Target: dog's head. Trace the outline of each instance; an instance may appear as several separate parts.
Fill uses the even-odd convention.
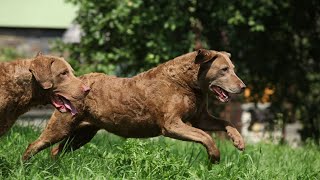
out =
[[[48,56],[38,53],[36,57],[32,61],[29,69],[32,74],[39,85],[49,94],[51,102],[60,112],[69,112],[74,115],[77,111],[70,101],[74,101],[82,99],[89,92],[90,88],[85,85],[82,81],[74,76],[72,67],[62,58],[60,58],[53,56]]]
[[[201,49],[197,51],[197,54],[195,60],[195,64],[200,64],[200,68],[198,76],[198,81],[202,90],[206,92],[209,90],[215,94],[218,100],[222,102],[228,102],[230,98],[229,93],[240,93],[244,90],[246,86],[239,77],[235,74],[234,70],[234,66],[230,59],[231,55],[229,53],[222,51],[220,52],[211,50]]]

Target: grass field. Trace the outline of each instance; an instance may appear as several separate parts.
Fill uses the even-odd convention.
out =
[[[30,161],[24,164],[19,160],[27,145],[38,137],[41,131],[15,126],[8,134],[0,139],[0,179],[150,179],[154,180],[161,179],[235,179],[264,179],[268,180],[275,179],[320,179],[320,151],[318,147],[311,144],[301,148],[295,149],[285,146],[280,146],[268,144],[248,145],[245,152],[240,152],[235,149],[229,141],[217,141],[221,152],[221,162],[217,165],[211,165],[207,159],[207,155],[204,148],[198,144],[173,140],[168,138],[144,139],[124,139],[110,134],[100,133],[88,144],[83,148],[74,152],[65,155],[56,160],[50,159],[49,150],[43,151],[37,155]]]

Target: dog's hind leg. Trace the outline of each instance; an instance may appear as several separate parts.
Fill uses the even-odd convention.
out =
[[[201,129],[205,131],[223,131],[227,132],[228,136],[232,139],[234,146],[240,150],[244,150],[245,148],[245,144],[243,139],[241,135],[235,127],[231,122],[214,117],[209,114],[205,115],[206,114],[203,114],[199,121],[198,126]]]
[[[170,121],[167,121],[164,126],[162,133],[165,136],[177,139],[188,141],[192,141],[200,143],[206,147],[209,158],[213,163],[218,163],[220,160],[220,153],[215,143],[211,137],[205,132],[201,130],[188,125],[182,122],[180,118],[177,118]]]
[[[40,151],[60,141],[69,136],[72,131],[73,127],[78,125],[76,119],[70,114],[64,113],[60,113],[60,112],[56,110],[51,117],[48,123],[48,124],[38,139],[29,145],[24,154],[22,158],[23,161],[27,161],[29,159],[34,155]]]
[[[85,122],[80,124],[79,125],[72,133],[72,134],[67,137],[58,145],[53,148],[51,152],[52,157],[54,157],[58,155],[63,152],[66,152],[73,151],[80,148],[81,147],[87,143],[91,141],[91,140],[96,134],[99,129],[98,127],[92,125]]]

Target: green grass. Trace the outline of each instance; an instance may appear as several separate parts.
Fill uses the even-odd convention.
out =
[[[49,149],[42,151],[34,157],[28,163],[23,164],[20,159],[27,145],[38,137],[40,131],[29,128],[17,127],[16,125],[8,134],[0,139],[0,179],[153,179],[227,179],[264,179],[268,180],[273,179],[320,179],[320,152],[319,147],[311,144],[302,148],[294,149],[287,146],[280,146],[269,144],[248,145],[245,152],[240,152],[235,149],[229,141],[219,141],[218,145],[221,152],[221,162],[217,165],[211,165],[207,159],[205,148],[198,144],[189,142],[184,142],[167,138],[143,139],[124,139],[110,134],[100,133],[88,144],[81,149],[65,155],[56,160],[51,159],[49,153]]]

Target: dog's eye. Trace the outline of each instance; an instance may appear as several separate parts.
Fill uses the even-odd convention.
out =
[[[63,72],[59,74],[61,75],[67,75],[68,73],[68,71],[63,71]]]
[[[225,72],[228,71],[228,67],[223,67],[225,68],[220,69]]]

